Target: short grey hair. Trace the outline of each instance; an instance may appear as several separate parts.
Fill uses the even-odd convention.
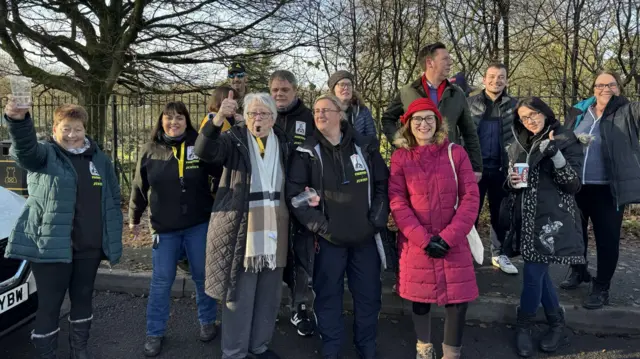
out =
[[[272,81],[276,79],[285,80],[289,82],[295,88],[293,89],[297,89],[298,83],[296,78],[294,74],[291,72],[287,70],[277,70],[272,73],[269,80],[269,86],[270,88]]]
[[[321,95],[315,99],[313,107],[315,108],[315,106],[319,101],[324,100],[329,100],[340,112],[341,110],[341,116],[343,120],[346,120],[346,107],[335,95],[329,93]]]
[[[244,106],[243,113],[244,118],[247,119],[248,117],[248,109],[252,104],[257,103],[266,106],[272,113],[272,115],[274,122],[277,118],[278,114],[276,105],[275,101],[270,94],[266,93],[249,93],[244,97],[243,102]]]

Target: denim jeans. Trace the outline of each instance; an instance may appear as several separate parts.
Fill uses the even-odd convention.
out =
[[[524,313],[531,314],[535,314],[541,303],[546,312],[550,312],[560,307],[558,296],[555,288],[549,273],[549,264],[539,263],[525,262],[523,274],[523,284],[520,302],[520,308]]]
[[[189,262],[191,275],[196,287],[196,300],[198,311],[198,318],[201,324],[209,324],[215,322],[217,310],[217,302],[212,298],[206,295],[204,291],[205,271],[206,239],[208,223],[205,223],[179,231],[168,233],[158,234],[158,241],[153,250],[153,270],[147,309],[147,336],[163,336],[170,313],[170,299],[171,289],[176,276],[176,266],[184,248]]]

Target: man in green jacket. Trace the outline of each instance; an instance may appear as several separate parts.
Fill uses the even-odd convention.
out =
[[[109,159],[85,133],[85,126],[88,120],[87,110],[77,105],[63,105],[54,110],[53,135],[49,141],[38,142],[33,122],[27,108],[19,107],[14,99],[10,98],[4,113],[12,143],[10,154],[19,166],[27,171],[29,197],[9,238],[5,257],[29,261],[38,288],[38,308],[31,338],[36,348],[38,358],[55,358],[58,340],[60,308],[68,291],[71,300],[69,338],[71,358],[88,358],[87,345],[92,319],[92,296],[96,274],[101,260],[108,259],[113,265],[119,261],[122,251],[122,234],[123,220],[120,205],[120,190],[114,169]]]
[[[482,159],[476,127],[471,117],[465,94],[460,88],[450,83],[447,79],[450,73],[452,62],[451,58],[444,44],[438,42],[426,46],[420,50],[419,59],[424,71],[423,75],[412,83],[401,88],[399,93],[388,107],[381,120],[384,133],[389,143],[393,143],[393,139],[398,129],[400,115],[404,114],[411,102],[418,98],[429,98],[438,105],[439,110],[449,127],[449,140],[455,143],[463,144],[469,155],[477,182],[482,178]]]

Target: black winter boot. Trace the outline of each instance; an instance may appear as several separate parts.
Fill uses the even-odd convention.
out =
[[[610,283],[600,283],[595,279],[594,279],[589,293],[583,302],[583,307],[587,309],[600,309],[605,305],[609,305],[609,291]]]
[[[533,345],[532,328],[535,317],[535,314],[523,313],[518,306],[517,311],[516,339],[516,346],[517,352],[519,356],[527,358],[533,355],[534,348]]]
[[[571,271],[568,277],[564,281],[560,283],[560,288],[567,290],[572,290],[577,288],[580,284],[584,283],[588,283],[593,279],[588,269],[587,263],[582,265],[577,265],[571,266]]]
[[[90,334],[90,330],[92,322],[93,316],[89,318],[77,320],[71,320],[69,317],[70,327],[69,334],[70,356],[71,359],[90,359],[93,357],[88,353],[87,344]]]
[[[58,346],[58,335],[60,330],[59,328],[52,332],[44,335],[36,334],[33,331],[31,335],[31,340],[34,345],[36,349],[37,357],[35,358],[44,359],[56,359],[57,357],[56,353]]]
[[[564,310],[561,308],[557,308],[554,312],[545,312],[549,327],[549,328],[542,338],[539,347],[543,352],[552,353],[562,346],[569,344],[569,340],[565,330]]]

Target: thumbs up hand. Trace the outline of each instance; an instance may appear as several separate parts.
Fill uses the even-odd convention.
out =
[[[237,103],[234,99],[234,95],[233,91],[229,91],[228,97],[223,100],[221,104],[220,108],[214,119],[213,124],[218,127],[222,125],[224,119],[234,116],[238,107]]]

